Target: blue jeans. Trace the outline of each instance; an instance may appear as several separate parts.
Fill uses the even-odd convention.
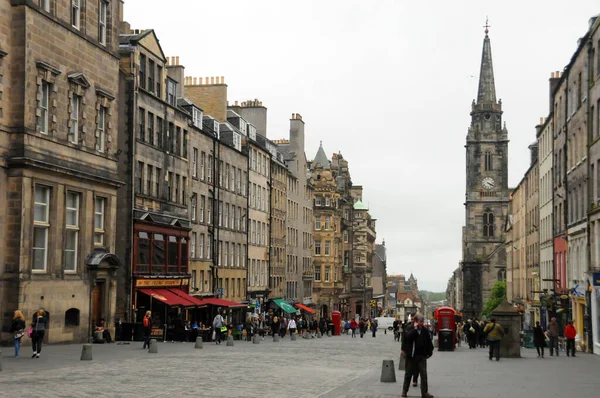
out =
[[[21,342],[21,338],[14,338],[15,354],[16,357],[19,356],[20,346]]]

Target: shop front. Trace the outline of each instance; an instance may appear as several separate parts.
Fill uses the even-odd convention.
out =
[[[600,272],[592,273],[590,305],[591,303],[591,313],[590,313],[592,328],[593,353],[600,355]]]

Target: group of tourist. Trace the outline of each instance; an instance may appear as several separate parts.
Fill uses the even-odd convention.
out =
[[[538,320],[533,330],[533,342],[539,356],[537,357],[544,358],[544,351],[549,343],[550,355],[553,356],[555,351],[557,356],[559,356],[559,341],[560,337],[559,332],[559,326],[555,317],[552,317],[547,329],[545,331]],[[563,334],[566,341],[566,355],[574,357],[576,356],[575,340],[577,332],[573,324],[573,321],[569,321],[563,330]]]
[[[493,318],[488,321],[473,319],[469,319],[465,322],[460,322],[456,324],[457,341],[457,345],[461,346],[461,341],[466,340],[469,346],[469,349],[484,348],[489,347],[489,358],[491,361],[494,357],[498,362],[500,358],[500,342],[504,336],[505,333],[503,327]]]
[[[24,315],[20,310],[16,310],[14,313],[10,331],[13,335],[15,353],[15,357],[19,357],[21,342],[22,338],[26,335],[31,339],[33,352],[32,358],[39,358],[42,350],[42,343],[48,323],[45,310],[40,309],[33,314],[32,320],[28,329],[26,329],[26,324]]]

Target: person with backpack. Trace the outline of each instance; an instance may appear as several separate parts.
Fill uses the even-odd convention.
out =
[[[213,320],[212,326],[215,333],[215,341],[217,345],[220,345],[222,338],[222,329],[225,325],[225,322],[223,318],[219,312],[217,312],[217,313]]]
[[[492,360],[492,357],[496,357],[496,361],[499,361],[500,355],[500,340],[505,336],[504,330],[500,324],[497,324],[495,318],[492,318],[484,330],[487,335],[487,340],[489,344],[489,360]]]
[[[151,311],[146,311],[145,315],[142,322],[143,323],[144,335],[144,342],[143,349],[146,349],[146,347],[150,348],[150,339],[152,330],[152,326]]]

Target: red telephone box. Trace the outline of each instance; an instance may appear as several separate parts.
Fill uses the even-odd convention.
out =
[[[341,313],[338,311],[332,311],[332,320],[334,327],[334,331],[333,335],[337,336],[341,335]]]
[[[440,307],[435,310],[436,328],[438,339],[438,351],[454,351],[456,344],[456,328],[455,319],[456,311],[451,307]]]

